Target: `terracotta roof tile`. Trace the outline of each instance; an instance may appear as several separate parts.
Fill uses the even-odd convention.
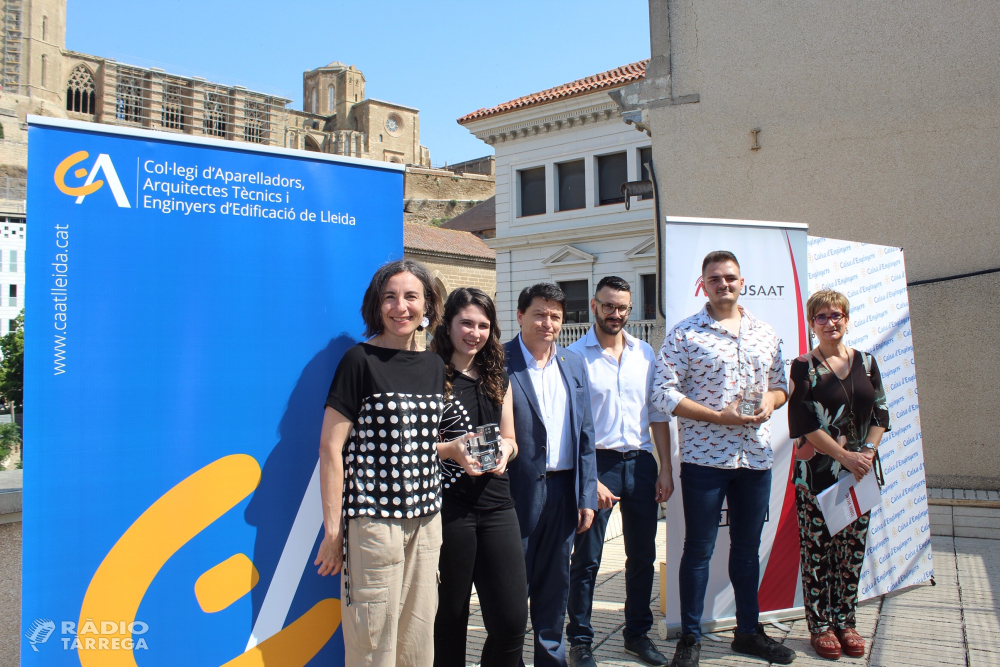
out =
[[[496,259],[495,251],[488,247],[480,238],[470,232],[438,228],[414,223],[404,223],[404,250],[410,250],[489,259]]]
[[[483,108],[459,118],[457,122],[461,124],[527,107],[559,100],[593,92],[599,90],[621,86],[644,78],[648,59],[620,67],[509,101],[488,109]]]
[[[495,207],[495,196],[481,202],[467,211],[442,224],[440,228],[472,232],[479,232],[496,228]]]

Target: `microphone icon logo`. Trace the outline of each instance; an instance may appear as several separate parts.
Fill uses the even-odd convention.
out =
[[[35,644],[45,643],[54,631],[56,627],[55,623],[49,619],[36,619],[31,625],[25,635],[31,645],[32,651],[39,652]]]

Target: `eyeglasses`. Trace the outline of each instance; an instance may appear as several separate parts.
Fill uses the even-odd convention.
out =
[[[613,304],[600,302],[595,296],[595,302],[601,305],[601,309],[604,315],[610,316],[616,312],[624,316],[629,314],[633,308],[631,304],[617,306]]]
[[[825,314],[820,314],[813,317],[813,321],[818,325],[823,326],[830,322],[836,324],[840,322],[844,319],[845,315],[840,312],[834,312],[829,315]]]

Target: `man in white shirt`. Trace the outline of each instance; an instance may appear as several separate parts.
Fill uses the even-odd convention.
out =
[[[518,455],[507,468],[520,529],[527,576],[531,623],[534,634],[534,664],[538,667],[566,667],[564,628],[570,580],[570,559],[574,535],[589,530],[597,504],[594,436],[586,374],[581,357],[555,344],[562,325],[566,301],[565,293],[556,284],[540,283],[524,289],[519,296],[517,317],[521,333],[505,345],[506,370],[509,376]]]
[[[591,623],[594,589],[600,564],[606,528],[615,502],[620,504],[626,556],[625,583],[626,590],[624,640],[625,651],[656,667],[668,663],[647,635],[654,622],[650,604],[653,583],[659,503],[667,501],[673,490],[670,456],[669,416],[649,407],[654,377],[655,353],[648,344],[623,331],[632,308],[630,284],[617,276],[602,278],[589,304],[596,323],[585,336],[568,347],[583,358],[587,373],[596,441],[598,511],[590,530],[576,536],[572,561],[567,634],[570,667],[596,667],[591,649],[594,633]],[[653,453],[654,442],[661,464],[658,470]]]

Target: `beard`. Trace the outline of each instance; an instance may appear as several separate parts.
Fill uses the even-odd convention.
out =
[[[623,328],[628,319],[627,317],[623,317],[614,322],[609,322],[607,318],[603,318],[599,313],[595,313],[596,323],[597,325],[603,333],[613,336],[618,334]]]

